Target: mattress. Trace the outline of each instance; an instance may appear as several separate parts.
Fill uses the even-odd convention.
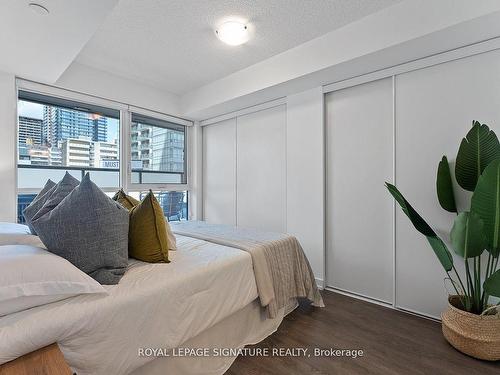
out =
[[[139,348],[175,348],[248,305],[258,297],[250,254],[237,249],[214,244],[199,239],[177,236],[178,250],[169,253],[172,262],[168,264],[150,264],[132,260],[126,273],[118,285],[106,286],[109,296],[79,296],[27,310],[0,318],[0,364],[54,342],[58,343],[69,365],[79,374],[127,374],[151,361],[155,358],[138,356]]]

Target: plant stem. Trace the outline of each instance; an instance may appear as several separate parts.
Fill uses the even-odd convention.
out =
[[[448,271],[446,271],[448,277],[451,281],[451,283],[454,289],[458,296],[461,296],[461,294],[458,290],[453,279]]]
[[[464,301],[462,301],[463,306],[465,307],[467,311],[469,311],[470,305],[470,299],[468,295],[468,289],[466,289],[461,279],[461,278],[454,265],[452,265],[452,268],[455,273],[463,291],[464,297],[463,295]],[[455,286],[454,286],[456,291],[457,291],[457,295],[461,296],[461,295],[457,290]],[[449,273],[447,271],[447,273],[449,277]],[[451,277],[449,278],[452,280],[453,280]]]
[[[461,294],[458,290],[455,282],[448,271],[446,271],[446,272],[457,295],[460,299],[463,307],[464,306],[466,309],[467,300],[467,296],[463,294],[467,293],[466,292],[464,288],[462,293]],[[463,289],[463,284],[458,274],[455,269],[455,273],[457,274],[459,281]]]
[[[462,281],[459,274],[458,273],[454,265],[452,265],[452,267],[462,288],[462,290],[463,290],[465,294],[467,294],[467,290],[466,290]]]
[[[486,271],[485,276],[485,280],[489,278],[490,271],[490,267],[493,265],[491,252],[489,252],[488,255],[488,259]],[[488,298],[486,297],[486,293],[484,289],[483,290],[481,298],[481,306],[483,311],[484,309],[485,308],[486,308]]]
[[[466,307],[467,311],[470,311],[471,306],[470,305],[470,301],[473,297],[474,293],[474,288],[470,272],[469,264],[469,260],[468,258],[464,258],[465,262],[466,273],[467,285],[468,286],[467,290],[468,302]]]
[[[474,279],[475,285],[474,304],[475,312],[477,313],[480,309],[480,302],[479,299],[481,286],[480,288],[480,258],[478,257],[474,257]]]
[[[478,266],[477,279],[478,286],[477,287],[477,293],[478,313],[482,312],[483,308],[481,299],[482,295],[480,294],[482,294],[481,289],[482,291],[481,272],[481,259],[480,255],[477,259]]]
[[[499,256],[495,257],[497,258],[493,257],[492,256],[492,260],[491,265],[489,271],[486,276],[485,279],[488,279],[496,270],[497,269]],[[489,295],[483,291],[484,295],[484,304],[485,308],[487,307],[489,298]],[[500,301],[499,303],[496,305],[500,305]],[[495,263],[494,265],[492,264]]]

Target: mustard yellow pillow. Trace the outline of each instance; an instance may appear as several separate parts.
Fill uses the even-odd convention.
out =
[[[138,200],[128,195],[121,188],[112,198],[130,211],[132,208],[140,203]],[[169,250],[173,251],[177,250],[176,242],[176,238],[172,231],[167,219],[166,222],[167,235]]]
[[[167,232],[167,222],[161,207],[151,190],[141,202],[134,206],[130,211],[129,238],[129,256],[142,261],[154,263],[161,262],[169,262],[168,255],[169,246]]]
[[[139,204],[140,202],[134,198],[124,193],[123,189],[120,189],[113,197],[112,199],[116,201],[128,210],[130,211],[133,207]]]

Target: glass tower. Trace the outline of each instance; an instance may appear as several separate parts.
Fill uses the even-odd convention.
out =
[[[74,138],[86,137],[93,141],[102,142],[107,142],[107,117],[98,115],[72,109],[68,109],[60,107],[44,106],[43,113],[43,141],[51,145],[56,145],[61,141],[70,138]]]

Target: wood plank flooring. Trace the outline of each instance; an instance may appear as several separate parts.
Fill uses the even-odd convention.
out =
[[[477,360],[459,353],[445,341],[441,333],[441,327],[439,323],[331,292],[323,291],[326,308],[321,309],[312,307],[305,303],[286,317],[278,331],[259,344],[249,347],[268,348],[271,353],[273,348],[309,348],[310,357],[243,357],[239,357],[227,372],[228,375],[258,375],[357,374],[420,374],[424,375],[491,374],[500,375],[500,364]],[[355,359],[334,357],[315,357],[312,352],[315,347],[321,348],[354,349],[363,349],[364,355]]]

